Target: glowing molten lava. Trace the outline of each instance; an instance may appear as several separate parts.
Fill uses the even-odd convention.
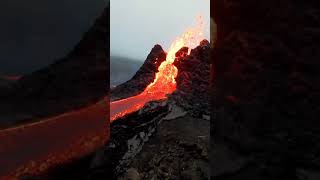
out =
[[[204,38],[204,26],[202,18],[200,16],[195,27],[191,27],[173,42],[166,56],[166,60],[162,62],[158,69],[156,76],[153,82],[148,85],[144,91],[140,94],[136,96],[131,97],[117,101],[111,102],[110,107],[110,117],[112,121],[129,113],[135,112],[144,106],[148,102],[155,100],[159,100],[167,98],[167,94],[173,93],[176,89],[176,83],[175,79],[178,73],[178,69],[173,64],[176,58],[176,54],[181,48],[185,47],[189,47],[188,56],[190,53],[192,48],[196,48]]]

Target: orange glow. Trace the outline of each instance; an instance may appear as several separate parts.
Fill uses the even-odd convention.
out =
[[[200,16],[197,20],[197,25],[188,29],[179,37],[172,43],[165,60],[161,64],[158,68],[154,81],[148,85],[144,91],[140,94],[129,98],[116,101],[110,103],[110,117],[112,122],[116,119],[125,115],[136,111],[143,107],[146,103],[151,101],[165,99],[167,98],[167,94],[173,93],[176,89],[176,83],[175,79],[178,73],[178,69],[173,64],[176,58],[176,54],[181,48],[185,47],[189,47],[188,54],[189,55],[192,49],[199,45],[204,38],[204,26],[202,17]]]
[[[198,23],[196,27],[190,28],[185,32],[178,38],[173,42],[167,55],[166,59],[159,67],[155,79],[153,83],[149,84],[143,93],[147,94],[150,93],[152,94],[157,93],[161,93],[165,96],[166,94],[170,94],[175,91],[176,87],[176,84],[175,79],[178,73],[178,69],[173,64],[176,58],[175,54],[182,48],[184,47],[188,47],[189,48],[188,55],[190,54],[191,48],[193,48],[199,45],[202,40],[204,39],[203,29],[203,21],[201,15],[198,20]]]

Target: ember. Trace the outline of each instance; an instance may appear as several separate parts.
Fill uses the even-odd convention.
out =
[[[204,26],[202,17],[200,16],[197,20],[197,24],[195,27],[191,27],[173,42],[166,56],[166,60],[162,62],[158,69],[156,76],[153,82],[149,84],[143,92],[139,95],[116,101],[110,103],[110,114],[111,122],[127,114],[138,110],[143,107],[146,103],[155,100],[167,99],[167,94],[173,93],[176,89],[176,81],[175,79],[178,73],[178,69],[173,64],[176,58],[176,54],[180,49],[184,47],[188,47],[188,56],[190,53],[192,48],[196,48],[204,38]]]

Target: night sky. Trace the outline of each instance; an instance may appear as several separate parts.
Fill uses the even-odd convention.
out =
[[[2,24],[0,30],[0,75],[22,75],[42,68],[53,62],[58,58],[62,57],[76,45],[80,40],[83,33],[87,31],[101,13],[106,4],[107,0],[29,0],[25,1],[17,0],[0,0],[0,21]]]

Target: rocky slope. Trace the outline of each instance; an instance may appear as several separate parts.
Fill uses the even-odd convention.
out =
[[[111,101],[125,98],[136,95],[140,93],[146,88],[148,84],[152,83],[155,77],[155,73],[159,70],[157,70],[161,63],[165,60],[166,56],[166,54],[160,45],[155,45],[147,57],[143,64],[135,74],[130,80],[110,90],[111,96]]]
[[[200,117],[203,115],[209,116],[209,105],[210,77],[210,63],[209,65],[210,57],[210,45],[207,40],[203,40],[197,48],[191,50],[190,55],[187,55],[188,49],[184,48],[177,52],[177,59],[173,64],[179,69],[178,74],[176,79],[177,83],[177,89],[170,98],[175,101],[178,105],[182,107],[194,116]]]
[[[320,168],[319,153],[320,147],[318,142],[320,137],[319,129],[320,125],[318,119],[320,114],[318,101],[320,97],[319,88],[319,64],[320,11],[316,1],[295,1],[291,0],[279,1],[263,1],[259,2],[251,0],[238,1],[232,0],[225,1],[212,1],[211,6],[213,17],[217,24],[217,41],[212,52],[214,68],[213,113],[211,132],[213,136],[212,148],[212,177],[225,180],[236,179],[319,179],[319,174],[314,172]]]
[[[145,143],[141,151],[132,159],[130,164],[126,168],[123,174],[118,179],[131,179],[135,178],[140,179],[209,179],[208,173],[209,171],[209,158],[208,154],[209,150],[209,127],[210,121],[200,118],[196,118],[189,115],[184,111],[177,113],[171,113],[177,110],[171,110],[170,114],[176,114],[173,118],[164,117],[156,129],[156,131],[153,136],[151,136],[149,141]]]
[[[182,48],[176,55],[176,65],[179,70],[177,78],[177,91],[169,96],[168,100],[147,103],[140,111],[128,115],[117,120],[111,124],[111,128],[110,143],[101,152],[97,153],[95,159],[92,163],[93,171],[93,177],[99,176],[116,178],[121,179],[132,179],[136,178],[145,179],[160,179],[167,178],[171,179],[184,178],[188,179],[189,177],[204,179],[208,178],[208,171],[209,161],[208,157],[209,135],[209,120],[207,115],[208,111],[208,100],[210,69],[209,66],[209,55],[210,49],[209,42],[204,39],[198,47],[192,50],[188,57],[186,48]],[[133,78],[127,82],[117,87],[111,91],[111,99],[116,99],[136,95],[143,91],[146,86],[153,81],[158,67],[165,58],[165,53],[158,44],[152,50],[145,62]]]
[[[187,54],[188,50],[187,48],[183,48],[176,53],[176,60],[174,64],[179,70],[176,80],[177,82],[177,89],[170,98],[188,110],[195,109],[200,112],[208,114],[209,113],[208,106],[209,108],[208,100],[209,96],[208,94],[210,87],[210,67],[209,63],[210,45],[207,40],[203,40],[198,47],[194,48],[188,56]],[[133,77],[128,81],[112,89],[110,93],[111,97],[111,101],[130,97],[140,93],[153,81],[158,70],[159,65],[165,60],[166,54],[160,45],[155,45],[143,64]]]

